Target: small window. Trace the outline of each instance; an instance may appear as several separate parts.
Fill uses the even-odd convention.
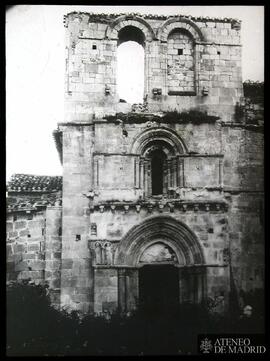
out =
[[[92,47],[93,50],[96,50],[97,48],[96,44],[93,44]]]
[[[27,213],[27,220],[32,220],[33,218],[33,214],[29,213],[28,215]]]
[[[220,55],[222,53],[219,51],[217,51],[217,55]]]
[[[80,241],[81,239],[81,235],[76,235],[76,241]]]
[[[16,221],[17,220],[17,216],[16,213],[13,217],[13,221]]]
[[[62,236],[62,227],[59,227],[58,232],[58,236]]]
[[[183,49],[178,49],[178,55],[183,55]]]
[[[31,238],[31,234],[28,234],[28,238]]]

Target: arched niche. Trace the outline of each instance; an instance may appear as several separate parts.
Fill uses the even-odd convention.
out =
[[[193,38],[189,31],[185,29],[179,28],[175,28],[168,33],[167,44],[167,79],[168,95],[174,95],[183,93],[183,92],[191,94],[196,92],[195,75],[195,69],[196,65],[195,56],[195,43]]]
[[[205,264],[204,256],[202,248],[195,234],[183,223],[169,216],[156,216],[147,219],[141,223],[131,228],[131,229],[124,237],[116,250],[115,257],[115,265],[125,265],[138,267],[142,256],[147,248],[154,245],[154,244],[161,243],[165,245],[174,252],[176,258],[175,261],[176,264],[184,266],[201,265]]]
[[[200,41],[205,41],[205,39],[200,29],[194,22],[189,19],[179,17],[175,18],[171,18],[166,20],[158,30],[157,33],[157,38],[161,41],[166,43],[168,39],[168,35],[175,29],[182,29],[189,33],[195,42]]]

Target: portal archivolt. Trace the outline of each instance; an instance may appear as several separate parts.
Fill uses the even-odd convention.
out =
[[[202,249],[196,236],[185,224],[169,216],[158,216],[149,218],[131,229],[121,241],[116,251],[115,260],[115,265],[122,265],[139,266],[141,258],[147,248],[154,244],[162,242],[170,250],[175,254],[175,258],[174,263],[184,266],[187,265],[202,265],[205,263]]]

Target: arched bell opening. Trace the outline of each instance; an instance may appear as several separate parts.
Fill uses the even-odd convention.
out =
[[[139,28],[132,26],[125,26],[118,32],[117,51],[117,90],[120,100],[131,104],[136,103],[143,103],[144,93],[145,73],[145,53],[144,49],[145,45],[145,35]]]

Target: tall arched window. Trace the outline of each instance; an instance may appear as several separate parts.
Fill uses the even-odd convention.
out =
[[[144,47],[145,42],[144,35],[140,29],[132,26],[126,26],[119,31],[118,36],[117,63],[117,90],[119,97],[129,103],[143,103],[144,91],[144,64],[145,60]]]

